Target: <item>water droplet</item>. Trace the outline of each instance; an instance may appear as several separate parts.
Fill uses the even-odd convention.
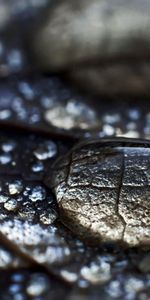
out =
[[[50,284],[47,278],[46,277],[46,276],[39,274],[33,274],[28,284],[27,289],[27,291],[26,289],[28,295],[33,297],[42,295],[43,294],[48,290]]]
[[[106,125],[103,125],[103,130],[105,135],[110,136],[114,135],[115,133],[114,127],[108,124],[104,124]]]
[[[93,263],[89,266],[84,266],[81,270],[81,274],[83,278],[92,283],[95,284],[101,283],[110,280],[111,275],[110,270],[110,264],[106,262],[101,262],[100,265]]]
[[[18,205],[18,203],[16,199],[9,199],[11,200],[7,200],[4,204],[4,208],[9,211],[15,211],[17,209]]]
[[[127,132],[121,135],[122,137],[133,138],[139,138],[139,132],[135,130],[128,130]]]
[[[8,199],[8,197],[1,194],[0,197],[0,203],[5,203]]]
[[[37,148],[34,152],[35,157],[39,159],[40,160],[46,160],[46,159],[54,157],[57,153],[57,147],[55,143],[51,141],[47,141],[49,142],[46,142],[42,145]]]
[[[36,173],[41,172],[44,170],[44,166],[42,162],[40,161],[36,163],[32,166],[32,171]]]
[[[12,294],[15,294],[20,291],[20,285],[16,284],[11,284],[9,288],[9,292]]]
[[[67,130],[75,128],[79,128],[84,130],[87,129],[92,129],[98,126],[99,122],[95,113],[92,109],[83,103],[74,100],[70,100],[69,102],[57,105],[50,109],[46,111],[45,116],[45,120],[52,125],[59,128],[63,128],[63,129]]]
[[[29,121],[32,125],[32,123],[36,123],[40,121],[40,115],[36,113],[35,113],[31,115],[29,119]]]
[[[21,82],[19,85],[19,89],[23,95],[24,95],[27,100],[32,100],[34,97],[34,91],[31,86],[30,86],[28,82]]]
[[[139,110],[135,108],[136,109],[131,109],[128,111],[128,115],[130,119],[137,121],[140,117],[140,111]]]
[[[18,194],[22,191],[23,187],[21,181],[18,180],[13,183],[10,183],[8,186],[9,193],[12,195]]]
[[[0,120],[5,120],[11,117],[11,113],[12,114],[10,110],[1,110],[0,113]]]
[[[26,204],[24,208],[24,205],[19,211],[19,216],[22,218],[20,219],[31,221],[33,221],[35,217],[35,209],[32,207],[27,205]]]
[[[23,64],[23,60],[22,53],[16,49],[14,49],[9,53],[8,58],[8,63],[11,69],[15,71],[17,71],[21,69]]]
[[[14,300],[26,300],[26,296],[25,298],[24,294],[20,293],[16,292],[18,293],[15,293],[14,298]]]
[[[11,142],[7,142],[3,143],[1,147],[4,152],[12,152],[10,151],[14,150],[15,146],[16,146],[14,142],[10,141]]]
[[[24,277],[22,273],[14,273],[12,276],[12,281],[17,282],[23,282],[24,281]]]
[[[121,117],[119,114],[110,114],[112,115],[106,114],[103,118],[104,123],[108,124],[112,124],[116,123],[120,121]]]
[[[66,270],[62,270],[61,273],[62,277],[68,282],[74,283],[73,282],[77,281],[78,277],[78,275],[76,273],[70,272]]]
[[[11,265],[11,264],[13,260],[13,259],[10,253],[7,251],[3,249],[0,249],[0,268],[5,268]]]
[[[4,165],[10,163],[12,159],[11,155],[7,153],[3,153],[5,154],[1,154],[0,157],[0,163]]]
[[[48,225],[52,224],[57,218],[58,216],[56,211],[52,210],[48,211],[47,211],[41,214],[40,216],[40,220],[43,224]]]
[[[30,194],[29,195],[29,199],[34,202],[38,201],[39,199],[40,201],[45,199],[46,193],[44,188],[40,186],[37,186],[32,189]]]
[[[113,282],[112,280],[107,288],[107,292],[111,297],[116,298],[120,297],[122,294],[121,286],[119,281],[115,280]]]
[[[127,278],[125,285],[125,291],[128,293],[133,293],[141,291],[144,287],[145,286],[144,282],[140,279],[138,278],[131,277]]]

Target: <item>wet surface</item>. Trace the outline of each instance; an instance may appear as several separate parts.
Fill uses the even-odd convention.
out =
[[[91,137],[104,137],[119,136],[150,139],[150,101],[142,96],[137,98],[120,96],[109,98],[84,95],[70,87],[69,83],[64,83],[64,78],[54,75],[45,75],[36,68],[34,59],[30,52],[30,33],[35,34],[33,28],[40,20],[42,8],[56,1],[23,0],[0,1],[0,6],[0,144],[0,299],[5,300],[11,299],[18,300],[35,299],[33,300],[64,299],[70,300],[79,299],[100,299],[149,300],[150,296],[150,255],[149,250],[137,248],[127,249],[121,246],[100,243],[96,246],[91,246],[79,238],[78,232],[72,233],[61,221],[59,208],[53,190],[45,184],[50,183],[56,160],[65,155],[79,139],[83,139]]]
[[[16,271],[11,270],[3,272],[4,271],[0,271],[1,277],[0,287],[1,299],[16,300],[16,299],[23,300],[28,300],[32,299],[36,300],[39,299],[46,300],[50,299],[55,300],[59,298],[59,297],[63,297],[63,299],[67,299],[67,296],[69,292],[65,284],[61,283],[55,279],[55,280],[40,270],[38,271],[35,269],[31,269],[30,271],[26,269],[21,268]],[[6,287],[6,283],[7,281],[7,285]]]
[[[28,286],[29,278],[33,276],[28,265],[35,265],[37,270],[44,268],[43,274],[50,280],[52,279],[58,287],[51,291],[51,285],[48,285],[47,294],[41,294],[41,299],[47,299],[52,291],[54,297],[59,295],[59,289],[63,289],[63,293],[65,294],[67,283],[67,299],[73,299],[82,295],[88,299],[92,299],[100,294],[104,295],[105,299],[117,298],[121,295],[128,297],[132,295],[132,299],[137,299],[139,293],[143,295],[147,300],[149,296],[149,280],[150,262],[149,251],[137,249],[126,250],[122,248],[110,245],[105,246],[101,244],[97,247],[89,246],[72,234],[60,221],[58,207],[54,196],[51,190],[44,186],[42,173],[46,174],[46,179],[51,180],[50,170],[54,163],[71,145],[68,145],[68,141],[43,138],[33,134],[9,133],[5,130],[1,135],[1,151],[0,174],[1,191],[0,202],[1,211],[0,218],[0,228],[2,244],[0,254],[0,270],[17,269],[11,272],[18,275],[18,267],[26,267],[25,271],[21,270],[21,274],[28,274],[24,278],[24,280],[20,287],[11,287],[14,283],[11,282],[8,275],[10,271],[5,271],[5,283],[10,286],[10,290],[14,290],[14,300],[18,292],[14,288],[19,290],[23,297],[30,299],[32,293],[35,298],[34,293],[41,292],[42,286],[34,291],[34,285],[27,290],[22,285]],[[33,164],[33,160],[40,162],[47,163],[42,172],[34,172],[28,167]],[[52,146],[50,151],[41,148],[45,143]],[[3,291],[4,297],[12,295],[8,288],[7,290]],[[4,154],[8,154],[12,157],[7,159]],[[36,287],[38,280],[35,274],[36,279],[34,283]],[[20,161],[22,161],[22,165],[20,170]],[[134,291],[132,288],[134,282]]]
[[[15,77],[10,77],[0,82],[0,124],[3,126],[13,125],[11,126],[21,126],[26,129],[51,135],[59,134],[63,136],[74,137],[78,138],[99,137],[119,136],[150,139],[150,105],[148,99],[143,98],[135,99],[133,98],[115,97],[111,99],[84,96],[74,91],[65,84],[57,77],[52,76],[48,77],[32,75],[27,76]]]

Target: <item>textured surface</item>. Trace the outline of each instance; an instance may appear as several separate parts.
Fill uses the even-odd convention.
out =
[[[59,144],[53,140],[41,138],[33,135],[27,135],[28,142],[20,135],[7,134],[1,133],[0,144],[0,232],[4,240],[7,239],[8,244],[19,250],[21,254],[31,261],[44,265],[49,269],[54,265],[58,266],[63,265],[67,262],[72,260],[73,258],[70,247],[72,247],[69,243],[73,243],[73,247],[78,247],[71,236],[67,234],[65,239],[65,237],[60,226],[55,222],[58,218],[57,205],[52,192],[45,187],[42,182],[43,176],[46,172],[47,166],[51,167],[51,165],[59,155],[66,151],[68,145],[59,141]],[[20,161],[22,162],[20,166]]]
[[[114,77],[111,68],[115,70],[115,64],[106,59],[107,69],[104,61],[103,84],[104,95],[109,94],[111,98],[84,96],[71,89],[70,85],[62,83],[63,76],[44,75],[41,70],[35,68],[35,56],[30,55],[31,41],[37,39],[41,42],[37,31],[32,30],[35,24],[41,26],[40,22],[41,16],[46,22],[46,17],[43,8],[49,6],[46,12],[53,10],[61,4],[68,3],[73,9],[73,15],[67,15],[71,21],[76,20],[77,27],[75,29],[79,43],[75,44],[71,43],[72,51],[67,56],[66,65],[71,67],[71,74],[83,72],[83,89],[96,89],[99,85],[99,70],[102,70],[97,60],[93,63],[93,53],[90,60],[92,64],[81,68],[76,64],[77,69],[73,70],[71,61],[77,53],[83,54],[80,47],[84,41],[79,35],[88,29],[88,41],[93,41],[94,35],[91,36],[88,26],[79,28],[76,13],[81,11],[82,26],[96,10],[90,7],[97,1],[21,0],[0,0],[0,147],[0,294],[0,300],[56,300],[61,298],[67,300],[97,300],[101,299],[106,300],[150,300],[150,252],[139,247],[126,249],[122,246],[98,244],[98,246],[90,246],[71,232],[61,221],[56,199],[51,189],[45,186],[43,179],[50,185],[52,178],[52,166],[57,159],[71,149],[78,138],[118,136],[150,138],[150,104],[149,99],[144,99],[143,95],[148,91],[146,78],[149,80],[149,65],[146,52],[145,43],[141,42],[143,36],[147,43],[149,34],[145,28],[140,35],[140,46],[133,42],[134,59],[127,60],[126,68],[119,67],[115,77],[122,78],[126,69],[126,78],[125,82],[129,88],[143,88],[145,93],[138,98],[120,96],[114,97],[115,84],[111,84],[110,79]],[[139,1],[135,0],[129,3],[130,7],[138,4],[142,21],[149,8],[149,1]],[[126,19],[119,30],[126,29],[130,36],[133,20],[137,25],[140,21],[133,11],[131,15],[132,19],[128,29]],[[68,31],[64,30],[57,40],[57,45],[61,47],[63,35]],[[62,14],[54,28],[54,33],[59,32]],[[83,6],[89,5],[85,13],[88,18],[82,19]],[[140,64],[133,62],[142,54],[142,60]],[[120,43],[112,43],[115,48],[119,52]],[[122,65],[122,61],[117,54],[118,67]],[[129,38],[124,36],[125,40],[125,51]],[[91,80],[91,70],[95,79],[94,84]],[[103,18],[107,21],[112,16],[108,15]],[[45,58],[41,56],[39,61],[44,62]],[[54,45],[51,40],[50,53]],[[136,81],[140,77],[142,85]],[[114,0],[112,4],[122,2]],[[129,77],[135,80],[130,83]],[[90,77],[90,85],[86,75]],[[105,1],[107,12],[107,3],[111,1]],[[98,48],[96,43],[93,50]],[[122,16],[118,13],[117,19]],[[121,79],[120,86],[124,83]],[[72,34],[72,28],[69,24]]]
[[[150,143],[144,144],[128,140],[121,141],[121,139],[116,141],[100,141],[100,140],[80,144],[74,148],[70,154],[64,159],[58,162],[53,177],[53,183],[61,215],[64,223],[76,233],[86,239],[95,239],[106,242],[112,241],[115,242],[124,242],[130,246],[141,245],[146,245],[150,246],[150,221],[149,217],[150,213]]]
[[[3,272],[0,282],[0,290],[2,299],[17,299],[14,297],[25,297],[22,299],[37,299],[38,296],[43,300],[51,298],[58,299],[63,294],[65,299],[72,299],[83,296],[87,299],[99,298],[99,294],[103,295],[104,299],[117,299],[121,296],[125,299],[132,296],[132,299],[137,299],[138,295],[142,295],[145,299],[149,299],[150,287],[149,281],[150,263],[150,259],[149,252],[141,249],[131,249],[125,250],[121,247],[106,245],[99,243],[98,247],[87,246],[86,244],[74,235],[59,221],[60,218],[56,200],[52,193],[51,189],[46,188],[43,182],[43,176],[49,184],[52,179],[52,166],[59,157],[64,155],[71,147],[68,139],[61,141],[59,137],[48,139],[41,136],[20,132],[10,133],[3,131],[0,136],[0,228],[1,236],[0,259],[0,272]],[[5,289],[3,286],[5,281]]]

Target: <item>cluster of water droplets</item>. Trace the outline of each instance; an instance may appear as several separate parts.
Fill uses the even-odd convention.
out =
[[[55,292],[54,287],[55,289],[55,285],[49,276],[41,272],[32,271],[30,272],[24,269],[19,270],[8,273],[6,273],[4,279],[6,283],[7,281],[7,289],[6,286],[2,287],[2,284],[0,284],[0,290],[2,291],[3,288],[3,293],[5,297],[5,299],[12,300],[38,300],[42,299],[43,300],[49,299],[54,296],[53,295]]]
[[[8,140],[1,143],[0,150],[0,166],[4,168],[4,170],[6,166],[8,166],[15,167],[16,163],[14,157],[14,152],[16,149],[16,144],[14,140]]]
[[[20,174],[21,171],[21,176],[26,179],[32,178],[34,180],[42,180],[46,173],[48,166],[52,164],[52,162],[56,159],[59,154],[60,149],[59,148],[59,144],[52,140],[48,139],[37,138],[33,135],[28,136],[28,146],[25,139],[23,139],[21,135],[11,136],[4,136],[2,133],[0,143],[0,173],[9,174]]]
[[[1,184],[0,202],[1,210],[1,217],[8,218],[17,217],[21,219],[30,221],[39,222],[43,224],[52,224],[57,218],[57,212],[54,206],[54,200],[52,195],[49,191],[48,195],[45,187],[39,184],[33,184],[16,179],[16,180],[8,182],[2,183]]]
[[[43,143],[38,145],[36,149],[35,148],[33,153],[36,160],[32,166],[32,171],[36,173],[44,170],[44,166],[43,161],[47,161],[49,159],[56,157],[58,151],[57,149],[57,145],[52,141],[47,141]]]
[[[90,291],[91,299],[94,299],[91,297],[98,297],[98,295],[102,295],[103,299],[121,299],[121,297],[128,300],[149,299],[150,289],[150,279],[148,269],[146,271],[146,264],[148,264],[150,269],[150,257],[146,254],[138,255],[131,251],[131,253],[128,253],[130,257],[130,262],[127,258],[125,253],[121,250],[118,256],[114,253],[106,250],[105,252],[97,254],[92,254],[91,258],[88,257],[86,261],[86,254],[85,257],[85,262],[81,268],[77,279],[79,290],[79,295],[81,292],[81,288],[84,296],[89,295],[89,287]],[[134,271],[131,271],[131,265],[135,265],[139,272],[137,273],[135,275]],[[74,297],[78,295],[78,291],[77,288],[73,294]],[[69,278],[68,273],[63,272],[65,278],[66,275],[66,280]],[[145,277],[143,277],[140,271],[142,271],[145,273]],[[71,274],[69,279],[73,278],[73,274]],[[141,269],[141,266],[144,266],[144,269]]]
[[[21,80],[13,81],[8,80],[8,82],[0,84],[0,120],[13,122],[14,118],[18,124],[23,124],[28,127],[37,128],[41,129],[47,132],[51,130],[58,132],[64,130],[68,132],[88,137],[95,135],[102,137],[111,136],[119,136],[139,138],[149,138],[150,134],[150,119],[149,114],[146,108],[146,100],[135,105],[132,100],[131,102],[124,99],[123,106],[120,106],[120,100],[117,99],[112,102],[107,101],[99,103],[98,107],[93,105],[95,99],[87,99],[74,94],[71,90],[63,85],[59,80],[54,77],[47,78],[35,77],[31,79],[25,78]],[[43,167],[40,165],[34,168],[35,170]]]

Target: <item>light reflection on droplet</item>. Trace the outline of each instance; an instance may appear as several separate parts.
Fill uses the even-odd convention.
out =
[[[45,120],[50,124],[53,126],[67,130],[75,128],[79,128],[84,130],[87,129],[92,129],[96,128],[99,124],[99,120],[97,118],[95,111],[93,110],[88,106],[78,101],[74,100],[70,100],[65,105],[65,103],[57,105],[52,108],[51,108],[45,112]]]
[[[9,152],[13,151],[16,145],[15,144],[13,141],[9,141],[11,142],[7,142],[3,143],[1,147],[4,152]]]
[[[38,200],[42,201],[40,200],[44,200],[46,195],[45,190],[44,188],[40,186],[35,186],[37,187],[34,187],[31,191],[29,195],[29,199],[34,202],[38,201]]]
[[[12,156],[8,153],[4,153],[0,155],[0,163],[3,165],[10,163],[12,159]]]
[[[43,275],[37,274],[33,274],[35,275],[32,275],[30,280],[27,286],[27,289],[26,290],[28,295],[33,297],[42,295],[43,294],[48,290],[49,286],[49,282],[47,277]]]
[[[15,199],[9,199],[11,200],[7,200],[4,204],[4,208],[9,211],[15,211],[17,209],[18,205],[17,200]]]
[[[6,109],[7,110],[1,110],[0,113],[0,120],[6,120],[10,118],[12,114],[12,112],[11,111]]]
[[[8,188],[10,195],[13,195],[18,194],[22,191],[23,187],[22,183],[20,182],[22,181],[16,180],[15,182],[11,183],[8,184]]]
[[[42,162],[40,161],[32,165],[32,171],[36,173],[41,172],[44,170],[44,166]]]
[[[54,157],[57,153],[57,147],[55,143],[51,141],[47,141],[49,142],[45,142],[42,146],[41,144],[37,149],[34,150],[34,154],[37,159],[42,160],[46,160],[46,159]]]
[[[57,218],[58,216],[56,211],[52,210],[51,211],[47,211],[41,214],[40,216],[40,220],[43,224],[48,225],[52,224]]]

